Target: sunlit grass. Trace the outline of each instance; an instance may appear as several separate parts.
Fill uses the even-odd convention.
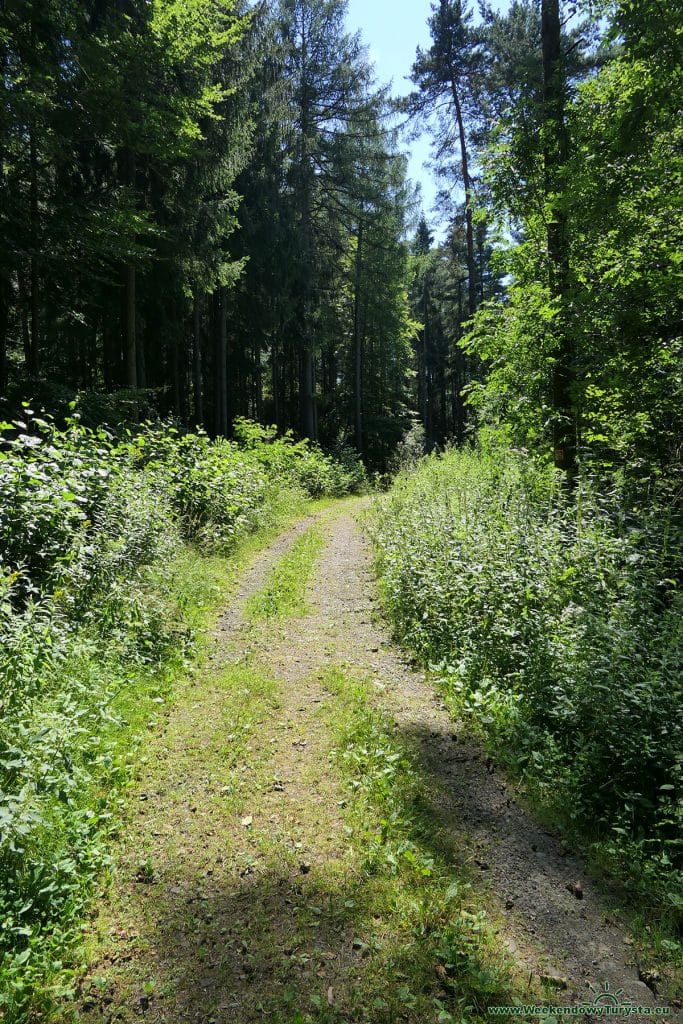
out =
[[[315,525],[298,537],[272,570],[264,587],[249,599],[245,607],[246,617],[256,620],[272,619],[304,614],[306,610],[306,593],[319,555],[324,545],[324,533],[319,525]]]

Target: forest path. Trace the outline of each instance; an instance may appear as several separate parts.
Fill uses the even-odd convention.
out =
[[[495,971],[511,967],[518,981],[528,978],[530,1002],[544,986],[560,1003],[592,1002],[594,990],[608,988],[637,1005],[654,1006],[652,992],[640,981],[624,931],[607,912],[582,865],[515,803],[514,794],[476,745],[463,737],[424,675],[411,669],[394,645],[379,615],[369,547],[357,520],[364,503],[354,499],[301,522],[261,553],[244,573],[230,607],[218,625],[211,662],[169,714],[163,734],[152,736],[120,850],[111,893],[93,928],[91,964],[78,1009],[85,1020],[219,1024],[407,1021],[411,1024],[462,1019],[459,975],[430,946],[429,929],[449,927],[444,909],[416,911],[422,881],[400,892],[401,883],[368,868],[379,837],[393,826],[373,813],[360,781],[345,784],[339,773],[339,719],[347,715],[343,694],[329,682],[334,674],[364,679],[367,715],[381,716],[420,783],[422,817],[431,823],[419,840],[455,880],[469,879],[466,914],[486,906],[492,940],[482,954]],[[311,574],[304,613],[255,617],[252,603],[294,544],[318,531],[318,558],[293,576]],[[485,1010],[469,1009],[465,1019],[485,1019]],[[580,881],[582,900],[566,888]],[[468,979],[468,990],[493,983]],[[360,765],[367,750],[351,750]],[[505,949],[506,967],[495,947]]]

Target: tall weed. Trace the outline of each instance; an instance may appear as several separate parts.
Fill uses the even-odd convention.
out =
[[[494,751],[575,827],[600,838],[601,848],[646,891],[656,890],[671,906],[682,909],[680,871],[683,866],[683,737],[681,660],[683,604],[674,569],[680,565],[681,538],[670,509],[657,507],[646,512],[629,506],[617,491],[606,495],[584,482],[573,497],[563,492],[552,472],[513,452],[500,461],[471,451],[454,451],[424,460],[414,474],[400,476],[391,492],[377,501],[370,524],[385,601],[401,640],[439,673],[455,706],[486,731]]]

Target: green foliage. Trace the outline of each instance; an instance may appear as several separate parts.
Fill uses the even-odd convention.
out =
[[[206,434],[180,434],[173,428],[161,432],[152,427],[148,432],[137,434],[131,442],[148,471],[158,470],[167,481],[170,501],[185,537],[229,549],[241,535],[255,529],[261,520],[272,485],[259,460],[224,438],[210,439]]]
[[[0,399],[1,414],[13,419],[30,378],[30,393],[58,416],[64,391],[81,393],[88,423],[113,423],[121,411],[131,420],[157,415],[225,437],[236,415],[250,416],[331,445],[351,438],[373,465],[384,467],[407,411],[411,330],[406,291],[406,171],[385,90],[377,90],[360,37],[346,33],[343,0],[288,0],[259,6],[236,0],[19,0],[0,8],[0,75],[4,103],[0,126]],[[330,480],[319,462],[310,466],[310,484],[325,492]],[[356,379],[354,347],[362,359],[360,382]],[[362,405],[362,438],[356,428]]]
[[[0,425],[0,873],[0,1016],[9,1021],[25,1020],[29,1005],[48,1007],[53,996],[44,984],[76,941],[87,900],[106,862],[119,799],[128,780],[132,739],[168,699],[171,678],[193,651],[193,630],[199,610],[215,600],[211,576],[198,581],[183,540],[205,550],[231,551],[242,536],[272,521],[276,509],[303,493],[336,493],[349,477],[342,471],[335,477],[330,459],[305,445],[285,446],[291,472],[281,473],[262,451],[272,445],[252,438],[248,446],[149,426],[115,439],[106,429],[86,429],[73,417],[61,431],[26,408],[22,422]],[[311,471],[321,461],[320,477]]]
[[[606,494],[583,483],[573,500],[562,491],[550,470],[537,467],[525,455],[484,456],[470,452],[453,452],[426,460],[412,477],[400,477],[393,491],[378,502],[371,522],[385,602],[402,641],[437,670],[456,708],[483,727],[497,753],[578,828],[599,833],[603,844],[643,890],[681,907],[683,780],[681,707],[682,604],[676,580],[682,545],[673,510],[653,500],[646,510],[631,506],[617,488]]]
[[[421,422],[415,420],[395,449],[390,466],[390,471],[394,473],[412,470],[416,468],[420,460],[426,453],[426,440],[425,429]]]
[[[339,496],[349,493],[361,493],[367,489],[368,481],[366,470],[355,452],[343,446],[336,446],[333,456],[324,453],[319,446],[304,440],[296,441],[291,431],[278,437],[276,426],[265,427],[243,418],[237,418],[234,427],[236,437],[265,469],[271,478],[301,488],[312,497]]]
[[[363,895],[369,900],[367,920],[353,944],[369,959],[370,988],[361,976],[356,981],[354,996],[372,1007],[372,1021],[393,1022],[410,1011],[409,1019],[457,1023],[484,1018],[487,1006],[514,1003],[516,989],[499,958],[491,956],[492,929],[485,913],[470,906],[470,885],[454,867],[452,852],[442,846],[439,834],[434,832],[429,786],[420,776],[414,752],[396,736],[395,724],[372,705],[371,685],[334,666],[323,675],[323,683],[339,700],[333,716],[336,735],[332,761],[349,796],[345,813],[350,844],[359,850]],[[400,933],[393,949],[382,926],[384,913]],[[441,978],[454,978],[454,984],[430,984],[436,963]]]
[[[509,62],[507,71],[517,82],[497,95],[496,75],[488,77],[496,119],[483,160],[490,202],[509,238],[498,259],[509,280],[505,297],[486,304],[477,314],[465,346],[485,363],[486,378],[470,395],[485,429],[499,432],[503,442],[548,451],[552,422],[558,423],[552,382],[562,338],[581,462],[593,472],[625,471],[635,486],[668,479],[674,489],[679,474],[682,395],[680,286],[683,239],[680,211],[681,159],[680,103],[683,86],[677,42],[682,30],[680,11],[627,2],[599,4],[611,18],[604,44],[591,58],[599,70],[577,85],[591,53],[575,62],[584,44],[565,39],[567,152],[558,171],[559,195],[543,181],[542,134],[530,128],[538,118],[538,68],[515,67],[513,51],[505,57],[504,28],[514,37],[514,25],[525,7],[532,20],[538,17],[528,4],[517,5],[507,18],[489,13],[490,46]],[[566,271],[562,297],[550,295],[547,244],[548,225],[559,217],[566,221]],[[533,57],[533,31],[521,51]]]

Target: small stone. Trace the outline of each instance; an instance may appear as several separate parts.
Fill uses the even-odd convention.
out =
[[[657,983],[662,979],[659,971],[655,969],[639,968],[638,973],[639,979],[656,995]]]
[[[551,968],[545,973],[539,976],[542,983],[550,987],[561,990],[566,990],[568,987],[568,980],[558,972]]]

